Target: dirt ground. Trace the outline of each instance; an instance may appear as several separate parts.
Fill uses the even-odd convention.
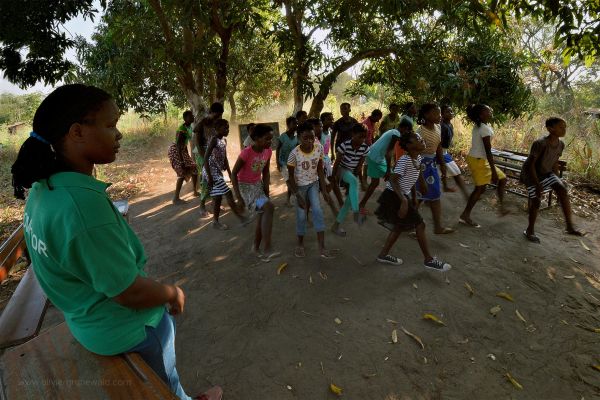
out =
[[[329,388],[331,383],[341,388],[346,399],[600,399],[600,370],[599,337],[600,319],[600,270],[597,222],[577,219],[578,225],[590,233],[581,240],[564,234],[559,209],[543,210],[537,228],[543,244],[531,244],[521,237],[526,221],[523,199],[507,194],[513,214],[498,219],[491,191],[477,207],[472,217],[482,224],[482,229],[467,228],[456,223],[464,203],[460,194],[447,194],[443,200],[444,220],[458,232],[440,237],[431,233],[431,211],[422,208],[433,252],[454,266],[448,274],[425,271],[416,241],[402,235],[393,252],[405,260],[401,267],[378,264],[374,261],[387,233],[372,217],[360,228],[347,221],[347,238],[326,235],[327,247],[341,250],[335,260],[322,260],[317,256],[315,234],[308,230],[306,259],[295,259],[295,209],[284,207],[283,185],[276,170],[272,175],[275,208],[274,244],[284,255],[265,264],[249,254],[254,226],[240,227],[234,215],[227,211],[222,219],[233,228],[225,232],[212,229],[209,218],[199,219],[198,203],[183,186],[189,203],[177,207],[170,204],[175,177],[164,159],[148,163],[159,173],[147,192],[131,202],[130,222],[148,251],[147,272],[162,281],[182,285],[187,297],[185,313],[177,318],[177,366],[185,389],[192,395],[211,385],[222,385],[228,399],[335,399]],[[422,319],[427,312],[439,317],[445,325]],[[500,291],[511,295],[514,303],[496,296]],[[403,329],[421,338],[423,349]],[[508,373],[523,387],[521,391],[509,381]],[[278,276],[277,269],[284,261],[289,266]],[[494,317],[489,311],[498,304],[501,309]],[[368,204],[374,210],[377,193]],[[328,225],[334,217],[325,209]],[[397,334],[397,344],[391,340],[394,329]],[[471,296],[467,284],[475,291]]]
[[[457,220],[465,200],[456,192],[443,197],[444,220],[458,232],[440,237],[432,234],[430,210],[422,208],[432,251],[454,267],[446,274],[425,271],[416,241],[403,234],[392,253],[405,259],[400,268],[374,262],[387,233],[372,217],[359,229],[348,218],[346,239],[326,233],[327,247],[341,250],[336,260],[318,258],[315,233],[310,230],[306,238],[307,258],[295,259],[295,209],[284,207],[284,186],[276,170],[272,174],[272,195],[275,205],[274,246],[284,254],[266,264],[250,255],[254,226],[241,227],[233,214],[226,210],[222,219],[233,228],[225,232],[212,229],[209,218],[199,218],[197,199],[191,197],[189,186],[183,185],[187,205],[171,206],[175,177],[165,157],[139,162],[139,170],[151,171],[141,194],[130,202],[130,224],[140,237],[148,255],[147,273],[161,281],[181,285],[187,296],[185,313],[177,318],[177,364],[183,386],[191,396],[212,385],[222,385],[228,400],[281,399],[328,399],[337,397],[329,390],[332,383],[343,389],[343,398],[401,400],[438,399],[600,399],[600,357],[600,270],[597,220],[575,220],[589,234],[581,240],[564,234],[559,208],[542,211],[537,228],[542,245],[531,244],[521,237],[526,224],[525,199],[507,194],[512,214],[501,219],[496,216],[492,191],[476,208],[472,217],[484,226],[479,230],[458,225]],[[44,326],[54,325],[62,318],[52,309]],[[439,317],[445,325],[422,319],[427,312]],[[521,391],[507,379],[508,373],[523,387]],[[514,302],[496,296],[500,291],[510,294]],[[334,221],[330,211],[324,209],[328,226]],[[423,348],[403,330],[420,337]],[[279,276],[276,271],[283,262],[289,265]],[[494,317],[489,310],[498,305],[502,308]],[[375,207],[376,193],[368,204],[372,211]],[[235,149],[230,149],[230,162],[234,161]],[[391,339],[396,330],[397,344]]]

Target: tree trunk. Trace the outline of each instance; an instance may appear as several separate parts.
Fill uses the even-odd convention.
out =
[[[205,98],[199,94],[195,90],[188,88],[183,88],[186,98],[189,104],[194,115],[195,122],[197,123],[207,115],[207,111],[208,109]]]
[[[225,95],[227,87],[227,66],[229,54],[232,31],[232,29],[227,29],[225,33],[221,38],[221,51],[219,59],[217,63],[216,74],[216,86],[215,101],[219,102],[223,104],[225,100]]]
[[[315,96],[312,101],[309,113],[309,118],[319,118],[320,114],[324,107],[324,102],[329,92],[329,90],[328,89],[326,93],[323,91],[319,90],[319,91]]]
[[[232,123],[236,122],[237,116],[237,108],[234,96],[236,92],[233,92],[228,95],[228,98],[231,110],[230,122]]]

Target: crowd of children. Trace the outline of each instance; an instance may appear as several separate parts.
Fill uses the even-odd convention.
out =
[[[34,116],[32,133],[22,146],[12,169],[15,197],[23,199],[29,189],[25,209],[25,238],[28,248],[39,249],[29,253],[37,280],[51,302],[62,311],[72,334],[86,349],[104,356],[136,351],[180,399],[190,399],[181,386],[175,364],[175,326],[172,316],[183,312],[186,299],[181,287],[159,283],[144,274],[146,255],[138,238],[110,201],[106,193],[107,185],[92,177],[94,165],[114,162],[122,136],[117,127],[120,113],[109,93],[95,87],[75,84],[58,88],[43,100]],[[276,165],[288,187],[287,203],[295,199],[297,244],[293,254],[299,258],[306,256],[304,239],[311,214],[320,257],[328,260],[336,255],[325,246],[326,223],[320,201],[321,195],[336,218],[330,231],[342,237],[348,233],[341,226],[350,210],[357,225],[363,225],[370,214],[366,204],[383,178],[386,182],[373,213],[389,233],[375,260],[397,266],[404,262],[390,253],[401,232],[413,232],[422,251],[424,268],[442,272],[452,269],[449,264],[432,256],[419,206],[426,201],[431,207],[436,235],[454,232],[441,224],[441,195],[454,189],[447,184],[450,176],[468,200],[458,222],[471,227],[479,227],[470,214],[489,183],[497,185],[500,216],[507,213],[503,200],[506,177],[494,163],[491,146],[493,110],[482,103],[468,107],[465,113],[473,123],[471,148],[466,159],[475,187],[469,196],[460,171],[449,152],[454,133],[452,107],[427,103],[418,108],[412,102],[405,105],[401,116],[399,105],[391,103],[378,131],[376,125],[383,116],[378,109],[360,123],[350,116],[350,104],[343,103],[340,110],[343,117],[334,122],[333,113],[323,113],[318,120],[301,111],[286,120],[287,130],[279,139],[276,152]],[[192,129],[194,115],[188,110],[167,153],[177,177],[173,203],[181,203],[180,192],[184,181],[192,180],[194,195],[200,197],[202,216],[207,215],[206,200],[213,199],[213,227],[222,231],[230,228],[219,220],[223,196],[243,224],[257,220],[251,252],[266,261],[280,254],[271,243],[275,207],[270,197],[270,161],[272,154],[273,128],[265,124],[248,125],[249,138],[231,170],[227,158],[228,121],[223,118],[223,105],[214,103],[207,116]],[[557,194],[565,217],[567,234],[582,235],[574,226],[565,182],[556,175],[557,163],[566,145],[559,139],[566,135],[566,121],[554,117],[546,121],[548,135],[534,142],[520,174],[529,198],[529,223],[522,235],[531,242],[541,243],[534,229],[542,194],[550,188]],[[217,386],[196,397],[203,400],[221,400],[223,391]],[[57,221],[66,228],[61,236],[54,233]],[[365,194],[359,202],[359,183],[364,183]],[[232,187],[226,181],[222,171],[228,172]],[[110,252],[111,262],[104,262]]]
[[[286,119],[286,129],[277,140],[275,161],[276,167],[287,187],[286,206],[291,207],[295,198],[298,243],[294,254],[298,257],[305,257],[304,240],[309,214],[317,235],[320,256],[330,259],[334,255],[325,248],[325,223],[320,197],[328,204],[335,219],[330,231],[339,236],[346,236],[347,232],[342,226],[351,210],[355,224],[363,225],[370,213],[366,205],[383,179],[386,183],[374,213],[380,225],[390,230],[386,243],[376,259],[383,263],[399,264],[403,261],[389,253],[401,231],[410,231],[418,241],[424,256],[425,267],[441,271],[450,270],[450,265],[431,256],[428,249],[424,223],[418,211],[422,202],[431,208],[434,234],[450,234],[456,230],[443,225],[441,198],[444,192],[460,191],[467,200],[458,222],[471,227],[481,227],[471,217],[472,210],[489,184],[496,184],[500,216],[508,213],[504,203],[506,176],[494,163],[491,147],[493,110],[485,104],[470,105],[465,112],[473,125],[471,147],[466,159],[474,185],[473,191],[469,194],[460,169],[450,154],[454,133],[452,122],[454,111],[451,106],[428,103],[419,106],[411,102],[402,106],[392,103],[386,116],[377,108],[360,123],[352,117],[350,103],[340,105],[341,118],[334,121],[333,113],[325,112],[318,118],[309,118],[304,110]],[[210,196],[214,200],[213,226],[218,229],[229,229],[219,219],[221,198],[225,196],[232,210],[245,223],[255,217],[257,222],[252,252],[266,260],[281,254],[274,250],[271,241],[274,207],[269,197],[271,145],[273,138],[273,129],[263,124],[248,124],[249,135],[233,169],[229,169],[226,154],[226,137],[229,131],[228,122],[222,119],[223,106],[216,102],[211,107],[209,115],[199,123],[191,137],[193,116],[187,111],[169,155],[178,177],[174,199],[177,203],[183,180],[201,175],[200,190],[202,215],[206,215],[205,200]],[[566,132],[566,124],[561,118],[550,118],[546,124],[550,135],[535,142],[521,174],[530,199],[529,225],[523,233],[528,240],[539,243],[540,239],[535,235],[534,226],[542,192],[550,188],[556,192],[563,209],[569,234],[580,234],[573,225],[568,197],[564,184],[553,171],[565,145],[559,139]],[[192,170],[186,143],[193,139],[197,168]],[[228,171],[233,189],[229,187],[223,177],[223,171]],[[449,182],[450,177],[454,182],[455,188]],[[361,187],[364,195],[359,199]]]

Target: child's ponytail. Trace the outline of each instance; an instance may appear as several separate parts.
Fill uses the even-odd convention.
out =
[[[52,174],[66,169],[61,162],[62,141],[74,123],[84,123],[91,113],[99,110],[105,102],[111,99],[110,95],[103,90],[95,87],[78,84],[60,86],[44,99],[36,111],[33,121],[33,131],[21,147],[16,160],[11,169],[14,192],[15,198],[25,199],[25,189],[29,189],[34,182],[49,178]]]
[[[467,105],[466,111],[467,117],[474,123],[478,126],[480,126],[482,121],[481,120],[481,113],[487,106],[483,104],[472,104],[468,106]]]

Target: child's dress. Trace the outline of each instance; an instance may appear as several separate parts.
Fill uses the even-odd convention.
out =
[[[225,169],[226,149],[226,140],[223,138],[215,138],[216,142],[211,154],[209,155],[208,166],[213,182],[212,186],[209,193],[210,197],[221,196],[230,192],[230,189],[224,180],[222,171]],[[208,182],[208,177],[206,169],[203,169],[203,179]]]

